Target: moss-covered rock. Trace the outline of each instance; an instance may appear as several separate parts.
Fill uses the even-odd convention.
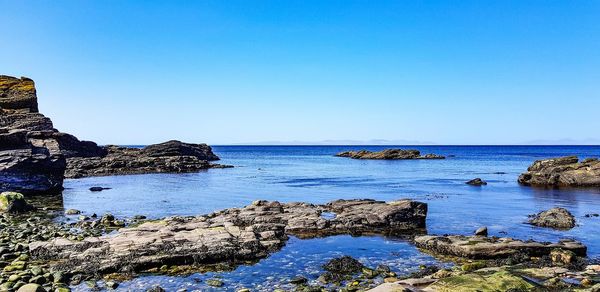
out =
[[[533,291],[536,287],[522,278],[507,271],[502,270],[488,275],[483,275],[475,273],[471,273],[453,276],[441,279],[429,287],[434,291],[487,291]]]
[[[25,198],[22,193],[12,192],[2,192],[0,195],[0,212],[18,213],[31,211],[35,208],[26,202]]]

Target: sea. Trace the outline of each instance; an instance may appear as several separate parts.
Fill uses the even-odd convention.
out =
[[[233,165],[233,168],[213,169],[196,173],[176,174],[156,174],[98,177],[66,180],[63,195],[64,207],[81,210],[86,214],[99,214],[110,213],[118,217],[129,217],[139,215],[155,218],[177,215],[197,215],[232,207],[242,207],[256,200],[297,201],[315,203],[326,203],[332,200],[366,198],[389,201],[407,198],[428,203],[427,234],[472,234],[478,227],[487,226],[490,236],[506,236],[519,239],[554,242],[566,238],[578,240],[587,245],[589,258],[594,259],[600,258],[600,218],[586,215],[600,213],[600,189],[566,189],[536,188],[518,185],[517,178],[535,160],[576,154],[579,158],[600,157],[600,146],[385,146],[213,146],[213,151],[222,159],[217,163]],[[212,272],[180,276],[146,275],[121,283],[120,289],[138,291],[158,285],[168,291],[183,289],[190,291],[234,291],[246,287],[254,291],[268,291],[294,288],[288,281],[295,276],[304,276],[314,283],[323,270],[321,266],[330,259],[349,254],[371,268],[384,263],[399,275],[407,275],[427,265],[448,266],[453,265],[416,249],[410,242],[400,238],[377,236],[352,237],[343,235],[311,239],[291,238],[283,249],[254,264],[242,265],[232,271]],[[333,156],[338,152],[363,149],[377,151],[388,148],[417,149],[423,154],[432,153],[448,156],[443,160],[357,160]],[[576,217],[577,226],[571,230],[563,231],[537,227],[527,224],[528,216],[553,207],[565,207]],[[464,183],[478,177],[489,183],[478,188]],[[220,288],[206,286],[206,279],[220,279],[225,285]],[[89,192],[92,185],[112,188],[101,192]],[[90,290],[83,284],[74,288],[80,291]]]

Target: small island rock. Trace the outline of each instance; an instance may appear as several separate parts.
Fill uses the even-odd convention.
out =
[[[422,159],[444,159],[445,157],[440,155],[432,154],[421,155],[420,151],[416,150],[390,149],[385,149],[385,150],[374,152],[366,150],[354,151],[350,151],[342,152],[335,155],[338,157],[346,157],[354,159],[369,159],[392,160]]]
[[[569,187],[600,187],[600,161],[596,158],[589,158],[580,162],[577,156],[567,156],[558,158],[539,160],[535,161],[527,170],[527,171],[519,176],[518,182],[524,185],[531,186]]]
[[[570,229],[574,227],[576,222],[574,217],[567,209],[561,208],[556,207],[546,211],[541,212],[533,216],[529,221],[530,224],[541,227],[548,227],[558,229]]]

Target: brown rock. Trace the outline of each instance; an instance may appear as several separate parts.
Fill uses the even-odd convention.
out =
[[[576,156],[563,157],[536,161],[527,169],[529,170],[518,177],[518,182],[524,185],[535,186],[568,187],[600,187],[600,161],[595,158],[589,158],[580,162]]]
[[[544,211],[532,216],[532,219],[529,220],[529,223],[536,226],[544,227],[548,227],[558,229],[570,229],[574,227],[576,222],[574,217],[567,209],[557,207]]]
[[[432,154],[421,155],[420,151],[416,150],[389,149],[388,149],[377,152],[373,152],[365,150],[355,151],[350,151],[342,152],[335,155],[341,157],[346,157],[354,159],[370,159],[393,160],[418,159],[442,159],[446,158],[443,156]]]

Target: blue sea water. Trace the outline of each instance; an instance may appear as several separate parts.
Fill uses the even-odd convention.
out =
[[[157,174],[88,178],[66,181],[63,195],[65,207],[101,214],[107,212],[124,217],[142,214],[154,218],[176,215],[194,215],[231,207],[240,207],[258,199],[320,203],[342,198],[370,198],[382,200],[409,198],[428,203],[427,231],[431,234],[470,234],[480,226],[487,226],[491,235],[546,241],[556,241],[562,238],[574,238],[588,245],[590,258],[600,256],[600,217],[584,217],[591,213],[600,213],[600,189],[543,189],[520,186],[516,179],[534,160],[575,154],[581,158],[600,156],[600,146],[397,146],[403,148],[450,156],[444,160],[406,160],[400,161],[356,160],[334,157],[335,153],[347,150],[382,150],[393,146],[214,146],[214,152],[223,159],[218,163],[234,165],[231,169],[215,169],[191,174]],[[372,266],[381,263],[389,264],[398,273],[405,274],[415,270],[421,264],[436,264],[436,259],[421,253],[408,243],[397,238],[336,236],[325,238],[303,240],[292,238],[284,249],[255,265],[240,267],[234,271],[181,277],[147,276],[124,283],[122,287],[137,290],[157,284],[170,289],[206,289],[203,279],[220,276],[226,284],[226,289],[233,290],[237,287],[270,290],[276,287],[287,288],[287,279],[300,274],[315,280],[323,263],[329,259],[342,254],[349,254]],[[532,226],[524,223],[529,215],[556,206],[564,207],[575,215],[579,226],[567,231],[560,231]],[[465,185],[466,181],[479,176],[488,182],[488,186],[476,187]],[[113,188],[96,194],[87,191],[92,185]]]

